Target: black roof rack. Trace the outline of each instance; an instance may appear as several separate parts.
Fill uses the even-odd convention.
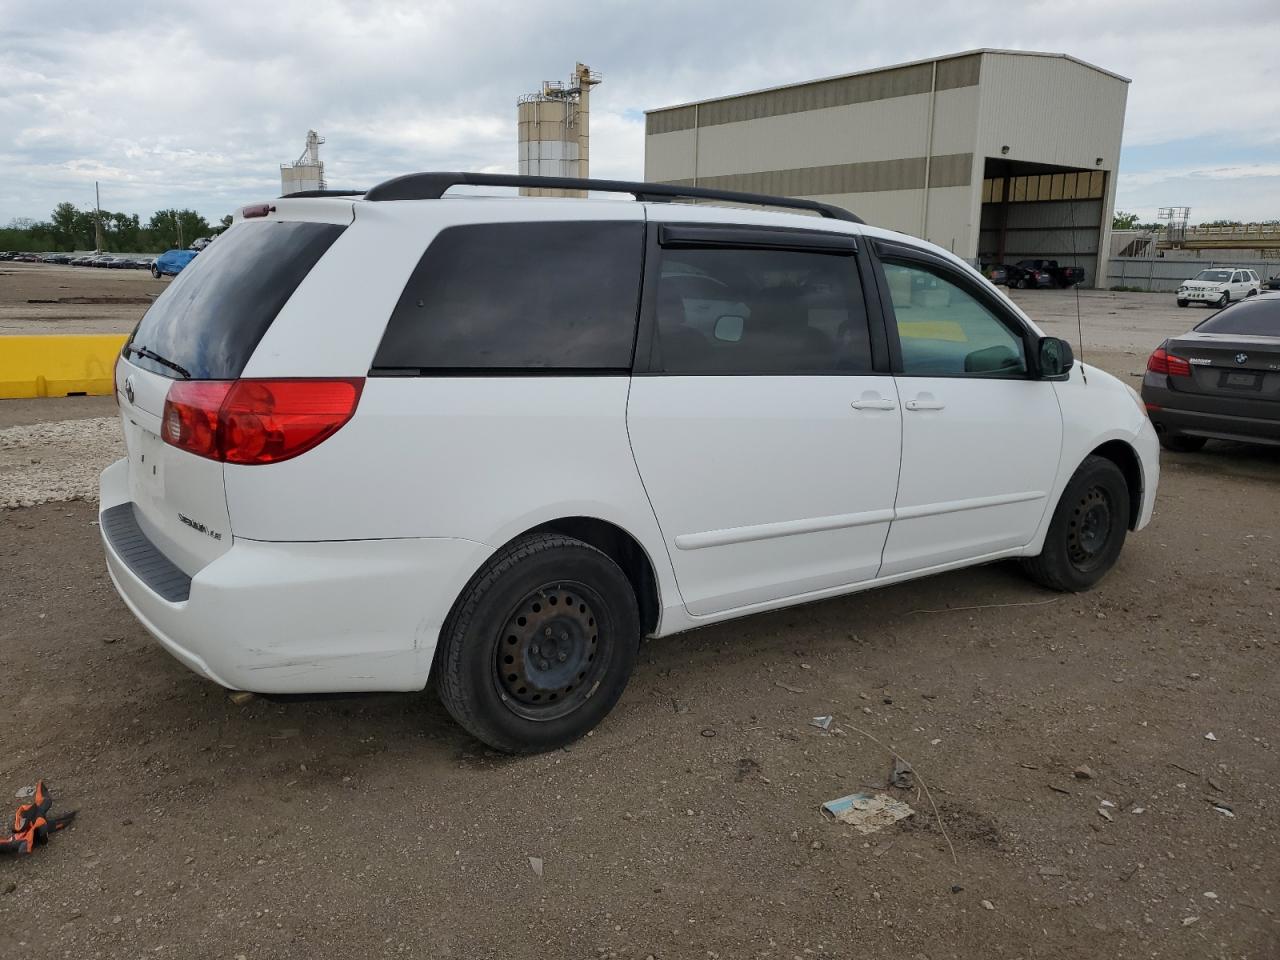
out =
[[[329,189],[318,189],[316,190],[304,190],[282,195],[278,199],[308,198],[364,196],[367,192],[363,190]]]
[[[632,194],[639,201],[690,199],[718,200],[736,203],[814,211],[827,218],[859,223],[865,221],[845,209],[818,201],[789,197],[652,183],[575,178],[456,172],[426,172],[400,176],[383,182],[365,193],[364,198],[369,201],[440,199],[447,190],[457,185],[520,187],[544,189],[562,189]],[[290,196],[315,195],[311,193]]]

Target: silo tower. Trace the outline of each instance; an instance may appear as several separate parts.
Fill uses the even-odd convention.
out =
[[[281,191],[282,195],[303,191],[325,189],[324,166],[319,157],[318,147],[325,142],[325,138],[318,135],[316,131],[309,129],[306,139],[306,145],[302,154],[293,164],[281,164]]]
[[[589,97],[591,88],[602,81],[601,75],[578,62],[567,85],[560,81],[544,81],[540,92],[520,96],[518,103],[518,132],[519,174],[526,175],[577,177],[589,177]],[[520,194],[528,196],[584,196],[582,191],[522,189]]]

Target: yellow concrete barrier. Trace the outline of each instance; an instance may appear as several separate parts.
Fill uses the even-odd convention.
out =
[[[0,399],[66,396],[72,394],[111,395],[114,389],[112,380],[115,361],[127,336],[123,334],[104,335],[18,335],[0,336]]]

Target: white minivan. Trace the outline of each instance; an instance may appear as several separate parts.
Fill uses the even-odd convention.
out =
[[[1127,533],[1149,522],[1158,480],[1157,438],[1135,391],[1100,370],[1075,363],[1068,343],[1042,334],[1005,296],[953,254],[818,202],[647,184],[463,174],[412,174],[357,195],[309,194],[251,206],[163,292],[132,333],[117,363],[116,382],[128,456],[102,473],[100,520],[110,574],[126,604],[163,646],[194,671],[226,687],[266,693],[422,690],[432,677],[449,712],[473,735],[502,751],[542,751],[568,742],[601,721],[624,691],[641,639],[980,563],[1018,557],[1032,577],[1053,590],[1087,590],[1115,563]],[[561,187],[634,196],[634,200],[445,195],[456,185]]]

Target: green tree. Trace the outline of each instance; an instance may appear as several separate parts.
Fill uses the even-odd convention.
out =
[[[1117,210],[1113,217],[1113,229],[1118,230],[1130,230],[1136,228],[1138,225],[1139,216],[1135,213],[1131,213],[1123,211]]]
[[[212,232],[206,219],[196,212],[188,209],[178,210],[170,209],[158,211],[151,217],[147,227],[152,249],[163,250],[179,248],[184,249],[197,239],[207,236]]]

